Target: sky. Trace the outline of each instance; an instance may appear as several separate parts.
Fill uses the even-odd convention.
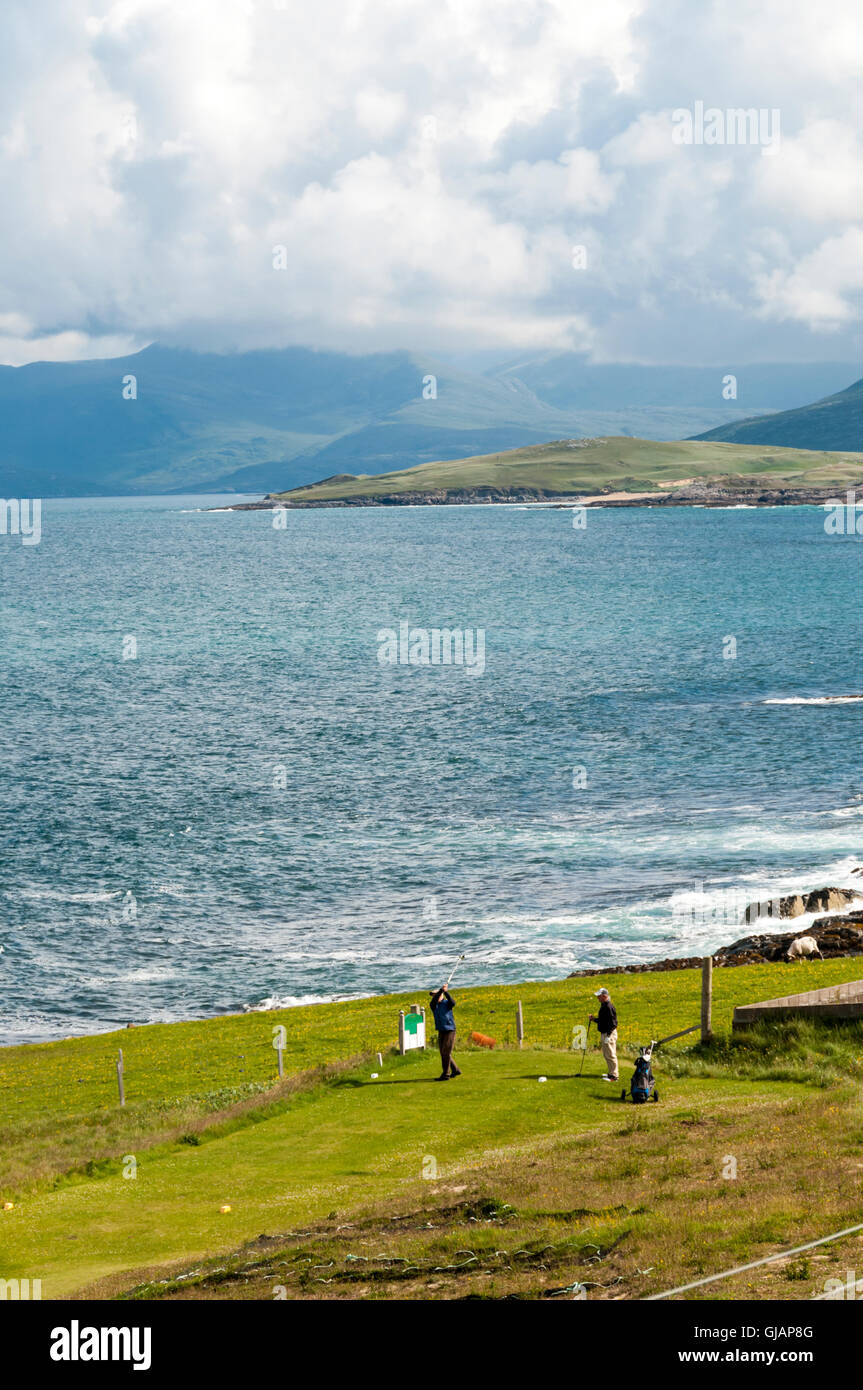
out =
[[[863,32],[856,0],[816,7],[807,0],[601,0],[237,0],[4,0],[0,31],[0,362],[116,356],[154,341],[201,350],[229,351],[300,344],[362,353],[400,348],[425,351],[582,352],[599,362],[845,361],[863,356],[863,120]],[[739,129],[726,111],[760,112],[760,125]]]

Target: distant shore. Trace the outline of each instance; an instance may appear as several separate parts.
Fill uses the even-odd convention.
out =
[[[245,502],[218,509],[231,511],[321,508],[504,505],[542,504],[553,508],[594,507],[698,507],[719,509],[791,506],[819,506],[838,501],[838,486],[815,488],[748,488],[701,482],[694,482],[684,487],[635,492],[610,489],[589,494],[557,493],[531,488],[436,489],[420,492],[374,493],[316,500],[290,500],[288,496],[271,494],[256,502]]]

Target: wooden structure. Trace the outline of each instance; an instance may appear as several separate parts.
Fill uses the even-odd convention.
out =
[[[863,978],[833,986],[785,996],[735,1008],[733,1016],[733,1029],[744,1028],[762,1020],[796,1016],[813,1018],[842,1020],[863,1018]]]
[[[709,1043],[712,1039],[712,1001],[713,961],[711,956],[703,957],[702,968],[701,1017],[701,1043]]]

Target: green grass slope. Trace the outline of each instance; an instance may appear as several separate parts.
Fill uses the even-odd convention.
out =
[[[827,453],[796,449],[771,449],[718,442],[660,442],[623,436],[582,441],[564,440],[497,453],[447,461],[437,461],[373,477],[359,476],[347,481],[327,481],[278,495],[292,502],[319,502],[364,497],[483,488],[517,489],[528,488],[561,495],[589,494],[606,488],[647,492],[688,479],[733,480],[737,486],[808,487],[840,486],[863,480],[863,454]]]
[[[12,1208],[0,1211],[0,1277],[41,1278],[44,1297],[60,1297],[107,1278],[118,1292],[151,1272],[228,1254],[265,1232],[275,1240],[312,1223],[351,1221],[362,1212],[415,1205],[464,1175],[467,1186],[496,1171],[516,1190],[528,1180],[523,1166],[547,1146],[593,1144],[622,1121],[618,1092],[600,1079],[601,1059],[594,1049],[587,1055],[582,1081],[575,1078],[581,1054],[571,1049],[572,1032],[592,1008],[594,980],[584,979],[458,991],[464,1077],[445,1085],[436,1084],[434,1056],[392,1054],[402,996],[153,1027],[0,1051],[0,1190]],[[710,1113],[738,1126],[747,1107],[816,1104],[823,1121],[847,1145],[860,1129],[858,1084],[863,1075],[863,1035],[828,1032],[790,1047],[737,1042],[702,1051],[685,1038],[665,1049],[659,1067],[667,1109],[652,1106],[649,1124],[662,1130],[665,1144],[680,1143],[679,1115]],[[698,1021],[699,971],[620,976],[614,980],[624,1058],[644,1041]],[[727,1035],[734,1004],[859,977],[859,961],[839,960],[717,970],[715,977],[715,1027]],[[287,1029],[286,1080],[278,1082],[271,1030],[280,1023]],[[114,1066],[118,1044],[124,1047],[128,1104],[118,1107]],[[519,1052],[513,1039],[516,1000],[523,1000],[528,1047]],[[471,1029],[494,1036],[502,1046],[493,1053],[464,1045]],[[814,1130],[803,1115],[799,1153],[807,1152]],[[558,1179],[550,1168],[543,1201],[550,1202]],[[373,1081],[377,1050],[385,1052],[383,1072]],[[431,1185],[423,1173],[431,1156],[438,1174]],[[824,1110],[825,1087],[836,1103]]]
[[[388,1059],[376,1081],[371,1064],[300,1097],[286,1111],[224,1134],[204,1135],[197,1146],[181,1143],[139,1153],[135,1179],[124,1178],[121,1163],[92,1179],[35,1195],[3,1218],[3,1274],[42,1278],[44,1297],[59,1297],[110,1274],[205,1257],[221,1250],[230,1250],[262,1233],[283,1232],[337,1214],[350,1220],[350,1212],[417,1187],[422,1181],[424,1159],[433,1158],[437,1172],[450,1177],[464,1166],[476,1166],[496,1151],[543,1143],[559,1133],[603,1128],[620,1121],[619,1089],[600,1080],[600,1059],[593,1053],[585,1076],[579,1079],[574,1054],[508,1050],[463,1054],[463,1075],[455,1084],[436,1084],[433,1058],[417,1055]],[[687,1079],[674,1082],[675,1105],[732,1100],[740,1102],[798,1093],[798,1084]]]

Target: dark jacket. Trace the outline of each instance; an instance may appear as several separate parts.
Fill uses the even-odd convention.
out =
[[[602,1034],[611,1034],[618,1026],[618,1022],[616,1010],[613,1004],[609,1001],[603,1001],[600,1005],[597,1021],[598,1030]]]
[[[455,1002],[449,992],[439,990],[432,996],[431,1005],[437,1032],[454,1031],[456,1026],[454,1020],[452,1011],[455,1006]]]

